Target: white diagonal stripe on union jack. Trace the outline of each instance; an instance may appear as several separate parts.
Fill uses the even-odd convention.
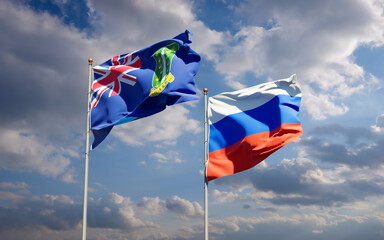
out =
[[[112,66],[98,66],[94,67],[94,72],[101,76],[93,80],[92,91],[96,93],[91,105],[92,108],[96,107],[102,95],[109,89],[111,90],[108,97],[119,95],[121,91],[121,82],[125,83],[133,87],[136,83],[136,77],[129,74],[128,73],[132,71],[141,67],[142,65],[139,57],[137,56],[133,59],[132,54],[128,54],[124,56],[117,56],[111,59]]]

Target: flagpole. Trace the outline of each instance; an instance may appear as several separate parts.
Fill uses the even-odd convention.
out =
[[[88,176],[89,154],[90,149],[89,145],[90,123],[90,104],[91,98],[92,73],[92,69],[93,59],[89,57],[88,61],[89,65],[89,80],[87,98],[87,108],[86,139],[85,160],[85,166],[84,185],[84,189],[83,210],[83,217],[82,236],[82,240],[86,240],[87,217],[87,211],[88,189]]]
[[[204,175],[204,228],[205,240],[208,240],[208,181],[206,175],[208,159],[208,132],[207,111],[207,99],[208,89],[204,87],[204,127],[205,131],[204,144],[204,170],[205,168]]]

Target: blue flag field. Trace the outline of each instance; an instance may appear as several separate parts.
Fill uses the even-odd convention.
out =
[[[94,68],[94,80],[92,86],[91,121],[91,129],[94,136],[93,149],[103,141],[115,125],[121,124],[152,115],[164,110],[167,106],[175,104],[198,99],[196,95],[194,77],[197,72],[200,60],[200,56],[190,48],[189,32],[187,31],[171,39],[159,42],[143,49],[128,54],[124,54],[112,58]]]

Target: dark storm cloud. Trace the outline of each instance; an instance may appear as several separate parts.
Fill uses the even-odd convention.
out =
[[[39,134],[40,139],[45,137],[51,141],[62,141],[81,129],[85,124],[85,119],[79,122],[86,109],[86,100],[88,56],[87,51],[89,47],[86,35],[74,28],[66,26],[57,18],[46,13],[39,14],[25,6],[15,5],[3,0],[0,4],[0,26],[2,30],[0,60],[2,68],[0,75],[0,101],[5,104],[0,105],[1,118],[0,123],[2,127],[17,129],[24,129],[34,134]],[[70,125],[73,131],[67,131]]]
[[[365,127],[348,126],[348,127],[338,124],[333,123],[335,124],[329,124],[316,127],[313,130],[309,131],[310,134],[316,136],[320,135],[323,136],[339,136],[345,139],[346,143],[351,144],[349,145],[354,145],[358,143],[362,140],[364,141],[369,140],[373,140],[371,139],[377,138],[377,135]]]
[[[134,232],[143,229],[149,229],[158,228],[159,226],[149,221],[142,221],[137,214],[153,216],[168,213],[172,213],[184,219],[195,218],[200,218],[204,215],[201,206],[196,202],[191,202],[176,196],[163,201],[158,198],[145,198],[140,202],[132,202],[129,197],[124,197],[114,193],[110,193],[96,200],[89,198],[88,205],[88,226],[91,228],[116,229],[124,230],[126,232]],[[37,196],[19,198],[18,202],[11,208],[0,207],[0,232],[5,230],[14,229],[27,229],[43,227],[53,230],[74,230],[82,222],[82,203],[75,203],[69,196],[63,195],[59,196],[53,195],[45,195],[41,197]],[[12,187],[16,186],[8,183],[4,183],[1,185]]]
[[[384,148],[384,134],[376,133],[367,128],[361,127],[345,127],[338,124],[319,126],[309,133],[316,137],[311,137],[301,140],[299,144],[301,146],[307,151],[308,155],[314,158],[325,162],[339,164],[344,164],[353,167],[365,167],[376,168],[383,164]],[[337,142],[337,137],[342,138]]]
[[[52,230],[66,230],[75,229],[78,224],[82,221],[82,203],[76,203],[67,196],[63,196],[46,195],[42,197],[35,196],[31,198],[26,198],[19,202],[15,208],[0,208],[0,230],[13,229],[25,229],[40,227],[45,227]],[[90,200],[88,211],[88,227],[123,229],[129,232],[140,228],[155,227],[153,223],[146,223],[136,218],[133,209],[134,204],[127,199],[111,194],[96,201]]]
[[[73,182],[74,176],[70,176],[71,158],[79,158],[79,149],[82,145],[85,130],[86,96],[88,81],[88,58],[92,48],[92,40],[88,39],[86,34],[71,26],[67,26],[57,17],[43,11],[37,12],[20,1],[0,1],[0,27],[2,34],[0,41],[0,63],[2,67],[0,73],[0,123],[0,168],[15,171],[35,171],[47,176],[57,177],[62,174],[67,174],[67,179]]]
[[[256,190],[266,191],[271,191],[276,194],[276,197],[270,200],[273,204],[294,205],[322,205],[329,206],[339,202],[344,202],[349,200],[349,195],[344,192],[339,191],[341,186],[338,185],[330,186],[318,181],[306,182],[302,177],[309,171],[319,171],[318,167],[311,162],[294,162],[294,164],[287,164],[283,163],[277,166],[272,166],[267,169],[258,169],[252,174],[247,175],[249,178]]]
[[[300,224],[289,222],[274,222],[271,224],[266,223],[254,224],[251,229],[241,225],[242,231],[228,231],[221,235],[212,234],[210,235],[222,240],[239,239],[275,239],[298,240],[306,240],[311,239],[315,240],[324,239],[341,239],[358,240],[365,239],[378,240],[383,238],[384,236],[382,229],[382,223],[378,220],[373,219],[365,222],[359,222],[347,219],[335,224],[331,224],[324,226],[320,225],[316,226],[303,220]]]
[[[264,168],[256,168],[238,175],[217,180],[216,185],[229,186],[237,189],[240,183],[252,184],[256,192],[270,192],[275,196],[266,198],[260,197],[265,201],[277,205],[290,205],[297,206],[302,205],[306,206],[310,205],[319,206],[340,206],[344,204],[356,201],[362,201],[368,197],[380,195],[384,194],[383,182],[384,184],[384,178],[375,178],[374,180],[358,179],[346,179],[341,182],[339,178],[329,179],[323,176],[324,171],[333,171],[334,169],[321,168],[314,162],[307,159],[284,161],[281,164]]]
[[[83,205],[79,204],[74,204],[70,198],[66,196],[54,196],[48,195],[43,197],[34,197],[31,199],[26,199],[19,203],[17,208],[0,208],[0,222],[2,223],[0,226],[0,230],[12,229],[31,228],[42,226],[44,226],[52,230],[64,230],[73,229],[80,221],[82,217],[81,210]]]
[[[190,10],[190,3],[176,4],[169,3],[161,5],[164,11],[158,9],[158,4],[143,4],[139,1],[123,1],[112,4],[102,1],[87,1],[89,8],[82,14],[91,16],[89,24],[93,25],[101,35],[96,36],[87,34],[86,30],[77,24],[67,25],[65,13],[71,1],[52,3],[52,8],[62,9],[58,14],[48,11],[38,10],[39,3],[20,1],[0,1],[0,28],[2,32],[0,58],[1,69],[0,74],[0,131],[8,131],[17,139],[21,140],[20,145],[12,144],[16,146],[27,146],[25,134],[36,140],[38,149],[59,147],[74,152],[82,152],[83,148],[86,119],[88,76],[88,58],[93,57],[95,65],[113,56],[145,47],[147,44],[173,37],[181,32],[185,31],[187,25],[192,24],[196,30],[201,30],[215,36],[211,36],[210,40],[202,42],[203,48],[212,49],[208,46],[220,41],[220,34],[210,30],[197,20]],[[8,144],[1,144],[0,149],[7,149],[0,154],[1,168],[6,169],[27,169],[28,161],[34,162],[35,158],[30,158],[24,149],[8,151]],[[51,150],[48,155],[59,155],[63,157],[62,150]],[[33,170],[45,167],[35,163]],[[17,164],[10,165],[13,159],[17,159]],[[97,19],[91,19],[96,15],[101,18]],[[72,167],[72,160],[70,165],[64,167]],[[124,22],[124,28],[120,23]],[[67,169],[61,168],[61,172]]]

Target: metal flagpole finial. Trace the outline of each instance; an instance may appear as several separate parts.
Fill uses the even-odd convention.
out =
[[[92,65],[93,63],[93,59],[91,58],[88,59],[89,65]]]
[[[208,89],[206,88],[204,88],[204,95],[207,95],[208,93]]]

